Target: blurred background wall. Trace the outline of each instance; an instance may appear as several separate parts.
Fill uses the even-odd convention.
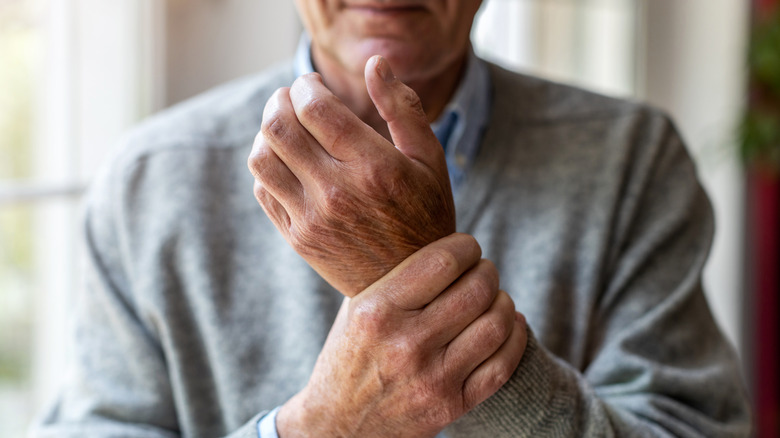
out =
[[[0,169],[0,436],[17,436],[55,390],[67,352],[64,343],[72,292],[78,283],[78,201],[84,187],[123,132],[143,117],[227,80],[258,71],[293,54],[301,28],[291,1],[217,0],[0,0]],[[743,341],[752,313],[743,307],[749,292],[743,287],[745,192],[743,171],[734,151],[734,129],[746,100],[745,60],[750,11],[749,0],[486,0],[473,35],[477,52],[488,59],[519,70],[591,88],[610,95],[646,100],[672,114],[691,150],[716,212],[717,236],[705,275],[708,299],[723,330],[751,369],[751,343]],[[9,120],[10,114],[20,114],[20,119]]]

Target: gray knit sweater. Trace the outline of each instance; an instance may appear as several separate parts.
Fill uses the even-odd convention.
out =
[[[751,420],[735,357],[714,322],[701,289],[701,271],[714,233],[711,211],[686,151],[668,119],[650,108],[519,75],[491,66],[494,93],[491,120],[475,163],[456,196],[458,231],[473,234],[501,273],[501,284],[526,316],[532,332],[525,355],[511,380],[495,395],[444,431],[449,437],[747,436]],[[256,437],[258,415],[283,403],[305,385],[342,299],[288,246],[252,197],[252,178],[244,164],[259,127],[265,101],[276,88],[293,83],[292,69],[285,65],[261,76],[227,85],[155,117],[134,131],[93,185],[86,208],[86,283],[78,297],[74,365],[59,399],[34,433],[42,437]]]

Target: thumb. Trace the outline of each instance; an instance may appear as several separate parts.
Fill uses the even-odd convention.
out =
[[[438,171],[446,169],[443,150],[437,139],[433,133],[419,98],[415,91],[401,82],[393,73],[387,60],[381,56],[377,55],[369,59],[366,65],[364,74],[368,93],[380,115],[386,122],[395,147],[408,157],[421,162]]]

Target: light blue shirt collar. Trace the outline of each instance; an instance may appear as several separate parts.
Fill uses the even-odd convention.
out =
[[[311,39],[305,31],[301,36],[294,57],[294,73],[296,77],[298,77],[315,71],[311,57]]]
[[[444,148],[453,191],[457,191],[467,174],[477,156],[484,131],[489,120],[491,99],[490,93],[491,85],[487,65],[470,50],[465,71],[460,83],[453,97],[437,120],[430,126]],[[294,60],[294,72],[298,76],[315,71],[311,57],[311,43],[308,34],[304,33],[300,39]]]

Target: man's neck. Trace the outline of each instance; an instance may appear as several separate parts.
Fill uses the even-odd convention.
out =
[[[387,125],[378,113],[369,96],[366,88],[364,75],[362,70],[358,72],[350,71],[341,63],[312,46],[312,59],[316,71],[320,73],[326,86],[338,97],[363,121],[385,137],[390,139]],[[425,112],[430,122],[435,121],[443,111],[455,92],[464,69],[467,57],[466,52],[455,62],[439,74],[423,79],[407,81],[402,77],[398,77],[417,93],[420,98]]]

